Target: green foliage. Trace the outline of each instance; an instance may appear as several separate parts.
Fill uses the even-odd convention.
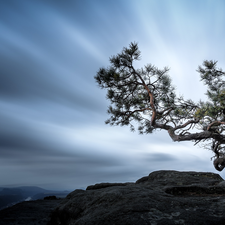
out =
[[[212,121],[215,120],[219,120],[224,119],[225,107],[225,83],[223,79],[223,78],[225,74],[222,70],[223,69],[218,69],[216,66],[217,62],[211,61],[204,61],[203,66],[199,66],[198,71],[200,73],[201,79],[208,88],[206,95],[208,96],[209,101],[205,103],[201,102],[199,105],[199,108],[197,112],[196,111],[196,116],[201,119],[205,117],[206,116],[210,117]]]
[[[224,72],[216,67],[217,62],[211,61],[204,61],[203,66],[199,66],[198,71],[204,84],[208,86],[207,94],[208,100],[206,103],[201,101],[197,104],[190,100],[186,100],[182,97],[177,97],[175,91],[168,73],[169,68],[160,69],[150,64],[147,65],[143,68],[135,69],[133,65],[134,61],[140,60],[140,52],[137,43],[131,43],[128,48],[123,48],[122,52],[110,58],[110,66],[107,68],[100,68],[95,78],[100,88],[107,89],[107,98],[111,103],[108,109],[110,117],[105,123],[112,125],[130,125],[132,132],[137,124],[140,133],[149,133],[158,128],[162,128],[169,129],[165,125],[170,125],[175,129],[191,119],[194,126],[198,123],[206,126],[215,121],[224,119],[225,107],[225,83],[223,80]]]
[[[199,66],[198,71],[202,80],[208,89],[206,94],[209,101],[196,103],[191,100],[186,100],[182,97],[177,97],[175,91],[168,73],[169,69],[167,67],[160,69],[150,64],[147,65],[143,68],[135,69],[133,65],[134,61],[140,60],[140,53],[137,43],[131,43],[128,48],[123,48],[122,52],[110,58],[110,66],[107,68],[100,68],[95,77],[95,79],[100,88],[107,89],[107,99],[112,103],[108,108],[109,119],[105,123],[112,125],[130,126],[131,131],[135,130],[136,125],[140,134],[151,133],[157,129],[163,129],[167,130],[169,134],[174,141],[180,141],[193,140],[197,143],[207,140],[211,140],[211,150],[213,150],[217,161],[214,161],[215,168],[220,171],[225,167],[225,147],[221,146],[225,144],[225,135],[223,134],[225,130],[225,82],[223,79],[225,74],[222,70],[217,68],[217,62],[211,61],[204,61],[202,66]],[[202,130],[198,133],[190,133],[191,128],[197,128]]]
[[[105,122],[111,125],[130,125],[133,132],[134,128],[134,124],[139,123],[139,127],[138,129],[140,133],[150,133],[155,129],[150,122],[151,120],[153,110],[151,103],[150,105],[151,98],[154,98],[154,106],[157,113],[156,122],[165,123],[163,124],[173,123],[178,124],[182,119],[189,118],[191,113],[197,106],[190,100],[185,101],[182,97],[178,98],[175,93],[175,90],[171,83],[171,79],[168,74],[169,69],[166,67],[161,70],[150,64],[146,65],[144,68],[136,69],[132,66],[135,60],[140,60],[140,52],[137,43],[131,43],[128,48],[123,48],[122,52],[110,58],[111,67],[105,68],[100,68],[95,78],[99,86],[108,90],[107,97],[111,103],[111,104],[107,112],[112,116]],[[147,115],[144,113],[146,112],[150,113]],[[171,114],[167,114],[169,110]]]

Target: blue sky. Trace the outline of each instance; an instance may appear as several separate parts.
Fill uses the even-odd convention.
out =
[[[118,53],[131,42],[138,42],[142,55],[141,60],[134,65],[138,68],[150,63],[160,68],[168,66],[170,70],[170,75],[176,88],[177,94],[197,101],[201,99],[206,100],[204,87],[196,70],[203,60],[217,60],[219,67],[225,68],[225,45],[223,40],[225,35],[225,2],[221,0],[114,0],[76,0],[59,1],[41,0],[37,1],[19,0],[0,1],[0,163],[0,186],[34,185],[50,189],[70,189],[81,188],[94,183],[103,182],[123,182],[134,181],[143,176],[147,175],[154,170],[171,169],[176,170],[215,171],[210,158],[214,155],[209,151],[198,147],[189,142],[175,143],[169,138],[166,132],[157,132],[151,135],[140,135],[130,132],[129,127],[111,127],[103,123],[108,117],[106,111],[109,104],[105,97],[105,91],[98,88],[94,78],[98,69],[109,65],[109,57]]]

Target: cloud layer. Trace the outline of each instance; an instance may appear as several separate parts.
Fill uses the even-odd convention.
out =
[[[225,20],[224,10],[225,5],[224,1],[170,1],[108,1],[98,0],[68,1],[64,2],[56,1],[46,1],[10,0],[0,2],[0,157],[0,186],[9,185],[35,185],[52,189],[73,189],[83,187],[98,182],[117,182],[134,181],[154,170],[165,169],[214,171],[210,157],[212,156],[210,152],[192,145],[192,143],[173,143],[165,132],[160,132],[146,136],[141,136],[136,133],[130,133],[129,128],[110,127],[103,124],[107,117],[106,111],[108,103],[105,97],[105,91],[99,89],[94,81],[94,77],[98,69],[109,65],[109,57],[118,53],[132,41],[138,42],[142,55],[142,60],[135,65],[140,67],[148,63],[152,63],[161,68],[168,65],[171,69],[170,73],[178,94],[182,94],[187,98],[191,98],[195,100],[204,99],[205,88],[199,80],[199,77],[195,70],[206,59],[218,60],[219,66],[225,68],[224,52],[225,48],[223,43]]]

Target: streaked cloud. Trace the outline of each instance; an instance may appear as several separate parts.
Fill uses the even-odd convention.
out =
[[[98,89],[93,77],[100,67],[107,67],[109,63],[109,57],[118,53],[132,41],[138,42],[142,55],[142,60],[134,65],[138,67],[151,63],[160,68],[167,66],[171,68],[170,73],[178,94],[195,100],[204,99],[205,88],[200,81],[196,70],[203,60],[208,59],[218,60],[218,65],[225,68],[223,51],[225,47],[223,43],[225,18],[223,11],[225,4],[222,0],[215,1],[168,1],[164,0],[116,1],[89,0],[77,1],[46,1],[10,0],[0,2],[0,157],[0,185],[34,185],[56,189],[63,188],[71,190],[99,182],[117,182],[134,181],[154,170],[165,169],[209,171],[215,171],[210,160],[211,155],[209,151],[199,148],[188,142],[182,143],[173,143],[166,132],[157,132],[151,135],[141,136],[136,133],[131,133],[128,127],[110,127],[103,124],[107,117],[106,111],[109,104],[105,98],[105,91]]]

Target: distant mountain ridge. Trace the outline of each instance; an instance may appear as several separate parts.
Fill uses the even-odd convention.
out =
[[[0,187],[0,210],[9,206],[11,206],[19,202],[20,202],[30,199],[28,200],[33,200],[42,199],[47,196],[52,195],[56,196],[58,198],[62,198],[67,197],[65,196],[71,192],[67,191],[57,191],[47,190],[39,187],[33,186],[21,186],[19,187],[15,187],[11,188],[5,187]]]

